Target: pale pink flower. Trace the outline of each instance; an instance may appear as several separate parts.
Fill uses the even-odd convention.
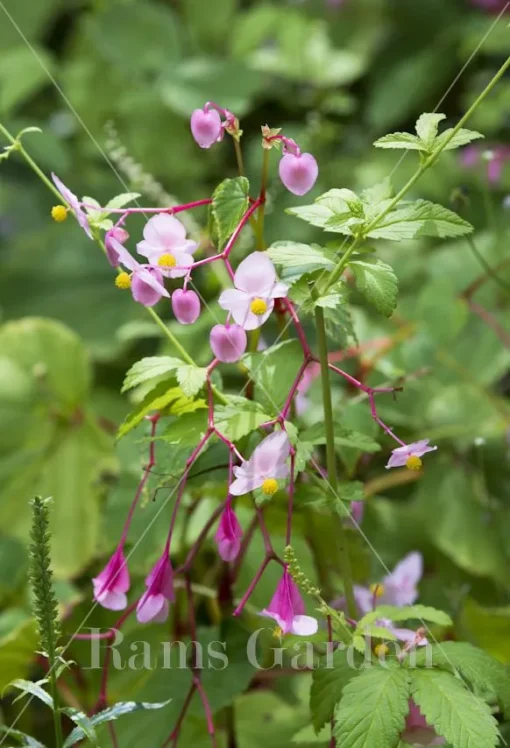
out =
[[[461,151],[461,164],[467,168],[472,168],[476,166],[483,160],[487,162],[487,178],[490,184],[497,184],[501,179],[505,164],[510,160],[510,147],[503,145],[498,145],[493,148],[485,148],[482,150],[478,145],[470,145]]]
[[[120,227],[114,227],[105,233],[105,241],[104,241],[107,258],[113,268],[117,268],[120,263],[119,255],[112,244],[112,238],[123,246],[129,237],[129,233],[124,229]]]
[[[233,363],[238,361],[246,350],[247,344],[247,336],[245,330],[238,325],[216,325],[211,329],[210,336],[210,346],[216,358],[220,361],[226,363]]]
[[[222,140],[224,132],[220,116],[216,110],[197,109],[192,112],[190,124],[193,137],[197,143],[201,148],[208,149],[215,143]]]
[[[91,230],[86,212],[82,208],[80,202],[75,194],[52,172],[51,175],[55,185],[65,201],[73,212],[79,224],[83,229],[89,238],[93,238]]]
[[[287,570],[285,570],[269,606],[261,611],[260,615],[274,619],[280,628],[283,634],[290,633],[300,636],[310,636],[316,633],[318,629],[318,623],[315,618],[305,615],[305,606],[297,586]]]
[[[386,466],[387,469],[395,467],[400,467],[405,466],[412,470],[417,470],[421,468],[422,464],[421,458],[424,454],[437,450],[437,446],[429,446],[429,438],[394,449]]]
[[[171,298],[172,308],[175,316],[180,323],[186,325],[193,324],[198,318],[200,314],[200,300],[197,294],[191,290],[176,289],[173,293]]]
[[[185,276],[193,263],[193,253],[198,246],[196,242],[186,239],[186,230],[183,224],[176,218],[167,214],[159,214],[149,219],[143,230],[144,239],[136,245],[138,253],[148,258],[150,265],[158,267],[165,277],[176,278]]]
[[[130,586],[130,579],[127,564],[124,556],[123,549],[119,546],[112,556],[104,569],[92,580],[94,591],[94,598],[102,607],[112,610],[123,610],[127,605],[127,598],[126,594]]]
[[[269,317],[274,309],[275,298],[282,298],[286,296],[288,288],[285,284],[277,281],[274,265],[264,252],[254,252],[241,262],[234,275],[234,282],[235,288],[223,291],[219,298],[219,305],[231,313],[236,323],[246,330],[258,329]]]
[[[275,431],[267,437],[256,447],[248,461],[244,461],[241,466],[235,466],[233,470],[236,478],[229,488],[229,492],[234,495],[243,495],[261,487],[265,495],[272,496],[279,488],[278,479],[285,479],[289,474],[289,467],[286,463],[290,453],[290,443],[286,433],[282,431]]]
[[[294,153],[288,152],[281,159],[279,165],[279,174],[282,182],[287,189],[295,195],[302,196],[312,189],[317,179],[319,170],[316,159],[310,153]]]
[[[158,302],[163,296],[169,297],[170,295],[163,285],[163,275],[157,267],[139,264],[121,244],[117,240],[112,237],[110,243],[113,251],[117,254],[119,263],[124,267],[132,272],[130,283],[131,290],[134,300],[146,306],[152,306]]]
[[[151,621],[158,622],[166,622],[169,612],[169,604],[174,601],[173,572],[170,559],[166,550],[164,554],[155,565],[147,577],[145,582],[147,589],[138,603],[136,612],[137,618],[140,623],[146,623]]]
[[[414,746],[435,746],[444,745],[446,742],[444,738],[438,736],[434,728],[428,724],[420,709],[413,699],[409,699],[409,712],[406,718],[406,722],[404,731],[401,736],[402,741]]]
[[[384,577],[381,583],[370,588],[355,585],[354,590],[357,606],[362,615],[371,611],[378,605],[389,605],[400,607],[411,605],[417,600],[419,594],[417,586],[423,574],[423,558],[419,552],[412,552],[403,558],[391,573]]]
[[[229,499],[221,516],[219,525],[215,537],[220,557],[226,562],[233,561],[239,554],[243,532],[239,522]]]

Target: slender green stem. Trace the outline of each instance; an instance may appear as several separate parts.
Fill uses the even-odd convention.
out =
[[[238,172],[240,176],[245,176],[245,171],[244,162],[240,142],[237,138],[233,138],[236,158],[238,168]]]
[[[506,61],[450,133],[448,137],[443,140],[439,148],[432,153],[422,163],[414,174],[391,201],[383,211],[378,215],[365,227],[363,232],[364,236],[377,227],[382,220],[396,207],[409,191],[428,169],[436,162],[440,155],[485,99],[510,67],[510,56]],[[323,290],[324,293],[338,280],[352,251],[359,243],[360,239],[358,236],[333,270]]]
[[[328,355],[326,334],[323,311],[321,307],[316,307],[315,317],[321,372],[324,418],[324,425],[326,437],[326,455],[328,478],[329,483],[334,494],[338,496],[338,485],[335,447],[334,422],[331,393],[330,372],[328,364]],[[341,519],[337,528],[341,565],[340,571],[344,584],[348,616],[353,619],[357,619],[357,609],[354,594],[351,564],[346,541],[347,537]]]
[[[55,670],[56,664],[55,657],[55,653],[48,653],[50,666],[49,675],[50,692],[53,700],[53,716],[55,735],[55,742],[56,748],[62,748],[63,744],[63,736],[61,720],[57,682]]]
[[[17,140],[0,122],[0,131],[16,149],[39,177],[53,193],[58,199],[60,203],[64,202],[62,196],[48,177],[44,173],[27,152],[23,146],[20,140]]]
[[[265,207],[265,202],[268,178],[269,170],[269,166],[270,150],[264,148],[263,155],[263,159],[260,194],[259,198],[261,202],[258,212],[257,226],[255,231],[256,243],[256,250],[265,250],[264,231]]]

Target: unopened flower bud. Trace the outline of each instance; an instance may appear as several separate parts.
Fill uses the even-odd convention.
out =
[[[114,227],[107,232],[105,236],[105,244],[106,254],[111,266],[115,268],[119,266],[119,254],[115,249],[111,240],[114,239],[123,245],[129,237],[129,233],[124,229],[120,227]]]
[[[216,358],[225,363],[232,363],[238,361],[246,349],[247,343],[247,336],[245,330],[240,326],[235,324],[230,326],[222,325],[217,325],[212,328],[210,335],[210,342],[211,348]]]
[[[190,290],[177,289],[172,295],[171,302],[173,311],[177,319],[180,323],[185,325],[192,324],[197,320],[200,314],[200,301],[198,296],[194,291]]]
[[[214,143],[221,139],[222,133],[222,123],[219,113],[213,109],[206,111],[203,109],[195,109],[192,114],[190,123],[192,134],[195,140],[200,147],[206,149],[210,148]]]
[[[318,167],[316,159],[310,153],[302,153],[298,155],[292,153],[288,153],[282,157],[279,166],[279,173],[281,180],[286,188],[295,195],[301,196],[307,193],[315,184],[318,174]]]

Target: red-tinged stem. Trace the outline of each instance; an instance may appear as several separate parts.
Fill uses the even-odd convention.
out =
[[[271,559],[270,557],[266,556],[241,600],[236,608],[233,612],[233,616],[239,616],[242,612],[248,600],[261,578],[265,570]]]
[[[287,298],[282,300],[292,320],[294,325],[305,356],[307,358],[312,358],[312,353],[310,347],[307,341],[305,332],[293,305],[291,301]]]
[[[241,545],[239,553],[232,570],[232,581],[234,582],[237,578],[246,552],[253,538],[258,522],[258,518],[256,514],[251,521],[241,542]]]
[[[393,432],[379,417],[377,413],[374,394],[372,391],[367,393],[369,400],[370,404],[371,414],[374,420],[380,425],[382,429],[398,443],[402,446],[406,446],[406,443],[396,436]]]
[[[222,513],[224,508],[221,503],[214,511],[207,522],[202,529],[198,537],[191,547],[185,560],[181,567],[176,570],[176,574],[185,573],[190,570],[194,560],[211,528]]]
[[[100,690],[97,702],[92,712],[94,714],[103,709],[107,706],[107,689],[112,650],[109,645],[106,650],[102,671]],[[112,628],[113,631],[119,630],[127,619],[133,612],[136,609],[137,603],[135,602],[128,607],[116,622]]]
[[[192,682],[180,713],[175,727],[167,740],[163,743],[162,748],[166,748],[172,745],[174,748],[177,744],[183,721],[185,717],[196,689],[196,684]]]
[[[214,722],[210,705],[206,692],[198,676],[195,676],[194,680],[196,689],[201,699],[207,723],[208,732],[211,738],[211,743],[214,748],[217,746]]]
[[[91,634],[80,634],[78,633],[73,635],[72,640],[102,640],[111,639],[115,637],[114,631],[110,631],[102,633]]]
[[[253,214],[258,208],[262,202],[259,198],[250,206],[246,212],[227,243],[222,253],[222,257],[225,259],[228,259],[230,253],[242,230]]]
[[[292,447],[290,458],[290,479],[288,493],[289,498],[288,503],[287,523],[286,534],[286,546],[289,546],[291,542],[292,524],[294,504],[295,482],[295,449]]]
[[[85,203],[80,203],[81,207],[94,210],[107,212],[111,214],[122,214],[127,215],[141,213],[167,213],[172,214],[179,213],[184,211],[211,204],[213,200],[209,198],[199,200],[176,206],[167,208],[157,207],[149,207],[111,209],[107,207],[99,207]]]
[[[331,363],[328,363],[328,367],[348,381],[354,386],[367,394],[374,393],[391,393],[396,391],[400,388],[391,387],[372,388],[364,384],[343,370]]]
[[[280,414],[280,419],[285,420],[291,407],[292,403],[305,372],[309,365],[309,360],[307,359],[302,363],[294,381],[290,391],[286,399]]]

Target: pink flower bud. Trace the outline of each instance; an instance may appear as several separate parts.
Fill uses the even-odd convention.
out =
[[[119,254],[115,249],[110,239],[114,239],[123,245],[129,237],[129,233],[124,229],[120,227],[115,227],[106,232],[105,237],[105,246],[107,258],[113,268],[118,267],[120,263],[119,258]]]
[[[206,111],[203,109],[195,109],[192,114],[190,123],[192,134],[198,145],[202,148],[208,149],[216,142],[221,139],[223,132],[221,119],[219,113],[215,110]]]
[[[198,296],[194,291],[190,290],[177,289],[172,295],[171,302],[173,311],[177,319],[180,323],[185,325],[192,324],[197,320],[200,314],[200,301]]]
[[[210,335],[210,342],[211,348],[216,358],[225,363],[232,363],[238,361],[246,349],[247,343],[247,336],[245,330],[240,326],[235,324],[229,326],[221,325],[217,325],[212,328]]]
[[[314,185],[318,175],[318,166],[314,157],[308,153],[301,153],[299,156],[292,153],[288,153],[282,157],[279,166],[279,171],[280,177],[285,187],[291,192],[296,195],[301,196],[307,193]]]

